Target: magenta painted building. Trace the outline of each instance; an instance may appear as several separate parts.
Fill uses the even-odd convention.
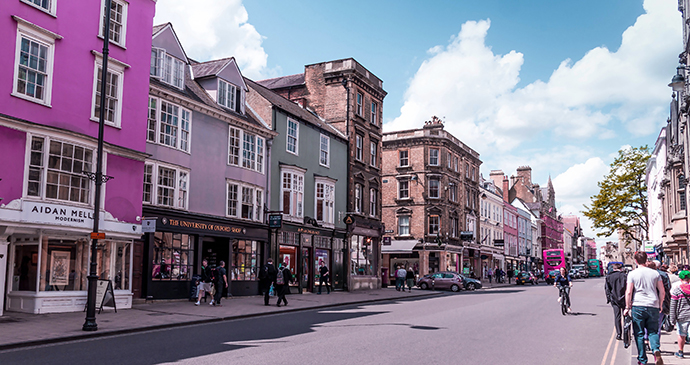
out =
[[[104,0],[5,0],[0,8],[0,31],[3,47],[0,53],[0,152],[3,167],[0,173],[0,264],[0,309],[37,313],[61,312],[82,310],[86,301],[89,235],[93,224],[94,184],[83,172],[95,172],[103,40]],[[112,280],[118,307],[131,307],[132,241],[141,236],[142,189],[144,162],[146,156],[146,126],[151,45],[150,35],[155,8],[155,0],[113,0],[105,112],[104,174],[113,178],[103,185],[100,228],[107,235],[98,253],[98,272],[100,279]]]
[[[503,206],[504,218],[503,226],[504,232],[504,253],[506,257],[506,262],[507,266],[505,270],[514,269],[517,267],[519,261],[518,252],[518,212],[516,207],[504,200],[504,208]]]

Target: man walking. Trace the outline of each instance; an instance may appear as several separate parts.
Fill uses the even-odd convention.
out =
[[[211,269],[208,265],[207,259],[202,259],[201,277],[200,282],[198,288],[196,307],[200,305],[200,300],[206,296],[206,292],[210,294],[212,290],[211,283]]]
[[[276,278],[277,271],[273,263],[273,259],[269,258],[266,264],[261,268],[259,273],[260,285],[262,291],[264,295],[264,305],[267,306],[269,305],[269,294],[271,285],[273,284]]]
[[[316,294],[321,294],[322,290],[322,285],[325,283],[327,291],[327,294],[330,294],[331,288],[330,289],[329,278],[329,271],[325,263],[321,263],[321,265],[319,269],[319,275],[320,273],[319,280],[320,278],[319,283],[318,293]]]
[[[493,269],[491,268],[489,268],[487,272],[487,277],[490,284],[492,281]]]
[[[625,297],[627,281],[627,277],[626,273],[622,271],[622,264],[617,263],[612,265],[613,271],[606,276],[605,283],[605,290],[607,301],[612,306],[614,315],[614,324],[616,332],[616,339],[621,341],[622,337],[621,316],[622,310],[626,307],[625,302]]]
[[[656,365],[663,365],[663,361],[660,350],[660,341],[658,329],[659,317],[663,304],[660,298],[664,298],[665,294],[665,290],[661,277],[657,271],[647,267],[647,254],[644,252],[636,252],[634,258],[639,267],[627,275],[626,302],[626,307],[623,315],[632,314],[633,328],[635,336],[638,353],[638,364],[647,364],[648,359],[646,354],[644,337],[645,329],[647,330],[650,348],[653,352]]]
[[[214,300],[211,304],[217,306],[221,306],[221,299],[223,295],[224,290],[228,288],[227,272],[225,268],[225,262],[221,260],[217,269],[216,286],[216,292]]]
[[[397,266],[396,277],[396,290],[400,291],[404,291],[405,280],[407,275],[407,271],[401,266],[399,265]]]
[[[284,302],[284,305],[287,306],[288,302],[285,296],[289,291],[289,282],[292,282],[292,274],[289,268],[281,263],[278,269],[275,281],[275,290],[278,296],[278,300],[277,305],[279,308],[281,305],[281,301]]]

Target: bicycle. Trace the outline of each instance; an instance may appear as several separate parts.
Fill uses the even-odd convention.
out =
[[[569,296],[568,291],[565,290],[566,286],[559,286],[559,297],[561,298],[560,302],[561,306],[561,311],[564,316],[568,314],[568,310],[570,305],[570,300]]]

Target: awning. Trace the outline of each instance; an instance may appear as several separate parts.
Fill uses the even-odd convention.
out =
[[[410,253],[414,250],[415,245],[419,243],[419,240],[391,240],[391,245],[382,245],[382,254],[401,253]]]

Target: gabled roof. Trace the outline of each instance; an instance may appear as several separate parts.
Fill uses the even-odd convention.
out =
[[[180,53],[183,57],[182,61],[188,64],[190,63],[189,58],[188,58],[184,49],[179,41],[179,39],[176,34],[172,25],[170,22],[159,25],[153,26],[153,30],[152,39],[154,39],[165,32],[168,28],[173,36],[176,44],[179,49]]]
[[[262,80],[255,82],[269,89],[276,89],[288,87],[292,86],[305,85],[305,77],[304,73],[300,73],[302,74],[297,74],[285,76],[269,79]]]
[[[275,106],[296,117],[306,122],[316,126],[342,139],[346,140],[345,135],[325,121],[321,119],[315,114],[293,102],[257,83],[247,78],[243,78],[250,88],[255,91],[270,103]]]
[[[199,79],[209,77],[219,77],[223,70],[229,67],[233,68],[237,73],[242,84],[241,87],[245,90],[247,90],[247,86],[233,56],[226,58],[204,62],[196,62],[192,63],[192,67],[195,79]],[[231,81],[230,79],[225,81]]]

